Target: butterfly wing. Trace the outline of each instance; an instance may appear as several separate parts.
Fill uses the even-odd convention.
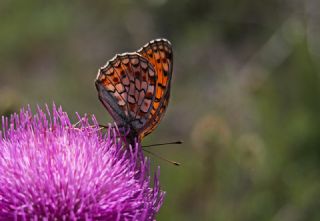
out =
[[[99,99],[107,109],[118,125],[123,126],[131,126],[131,128],[138,136],[146,124],[149,118],[148,117],[152,109],[152,105],[155,99],[157,76],[153,66],[151,64],[147,59],[136,53],[127,53],[125,54],[117,55],[107,63],[104,67],[100,68],[95,83],[96,87],[98,91]]]
[[[141,132],[142,136],[143,137],[147,135],[153,131],[157,127],[165,112],[169,101],[170,95],[170,85],[172,76],[173,62],[173,56],[171,43],[165,39],[158,39],[151,41],[141,48],[137,52],[147,59],[153,66],[155,69],[157,77],[156,86],[156,93],[154,101],[152,105],[152,109],[150,113],[149,120]]]
[[[102,102],[118,125],[123,126],[130,126],[132,135],[138,135],[140,139],[152,132],[156,128],[163,116],[169,101],[170,93],[170,84],[172,73],[172,51],[170,42],[164,39],[158,39],[150,42],[136,52],[117,55],[107,63],[104,67],[100,68],[95,82],[100,101]]]

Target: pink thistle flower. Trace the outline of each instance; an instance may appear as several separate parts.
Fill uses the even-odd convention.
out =
[[[2,117],[2,132],[0,136],[0,220],[148,220],[154,220],[163,202],[164,195],[159,186],[159,168],[154,180],[154,184],[151,188],[151,179],[149,173],[149,161],[143,157],[139,142],[132,148],[126,148],[126,144],[120,139],[118,129],[109,129],[107,134],[102,133],[94,116],[92,119],[93,123],[89,123],[88,117],[79,118],[81,123],[76,127],[72,125],[66,113],[54,106],[51,114],[47,107],[46,113],[39,108],[34,116],[29,108],[23,110],[18,114],[14,114],[9,118]]]

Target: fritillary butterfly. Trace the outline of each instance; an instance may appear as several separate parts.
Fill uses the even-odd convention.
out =
[[[168,105],[170,94],[170,84],[172,75],[173,61],[173,57],[171,43],[165,39],[157,39],[151,41],[135,52],[118,54],[106,63],[106,65],[99,69],[95,83],[100,101],[104,105],[119,127],[125,127],[129,129],[129,134],[125,136],[131,144],[136,137],[140,140],[152,132],[159,124],[165,112]]]

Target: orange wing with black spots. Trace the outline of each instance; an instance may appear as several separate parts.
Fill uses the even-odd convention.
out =
[[[119,126],[125,126],[130,128],[129,135],[131,139],[136,136],[140,139],[153,131],[159,123],[164,114],[169,100],[170,92],[170,84],[172,72],[172,52],[170,43],[164,39],[159,39],[150,42],[136,52],[117,55],[107,63],[104,67],[100,68],[95,82],[100,100],[109,112]]]
[[[156,71],[157,76],[156,91],[156,95],[151,112],[149,125],[148,123],[144,131],[144,137],[150,133],[157,127],[165,112],[169,101],[170,95],[170,85],[172,76],[173,62],[173,56],[171,43],[165,39],[157,39],[152,41],[151,41],[137,51],[140,54],[144,57],[152,64]]]
[[[155,98],[155,88],[157,77],[153,66],[142,56],[136,53],[126,53],[128,54],[117,55],[103,67],[99,71],[96,81],[96,86],[99,93],[99,98],[104,105],[118,124],[122,126],[127,125],[132,126],[133,129],[139,134],[141,130],[148,121],[148,117],[152,109],[152,104]]]

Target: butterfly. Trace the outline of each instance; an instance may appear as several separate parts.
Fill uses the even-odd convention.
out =
[[[95,81],[95,85],[98,92],[99,99],[115,121],[119,127],[128,128],[128,132],[125,137],[131,145],[136,138],[140,141],[154,130],[159,124],[164,115],[167,108],[170,96],[170,85],[172,76],[173,62],[173,56],[171,43],[165,39],[156,39],[151,41],[135,52],[117,54],[102,67],[99,70]]]

